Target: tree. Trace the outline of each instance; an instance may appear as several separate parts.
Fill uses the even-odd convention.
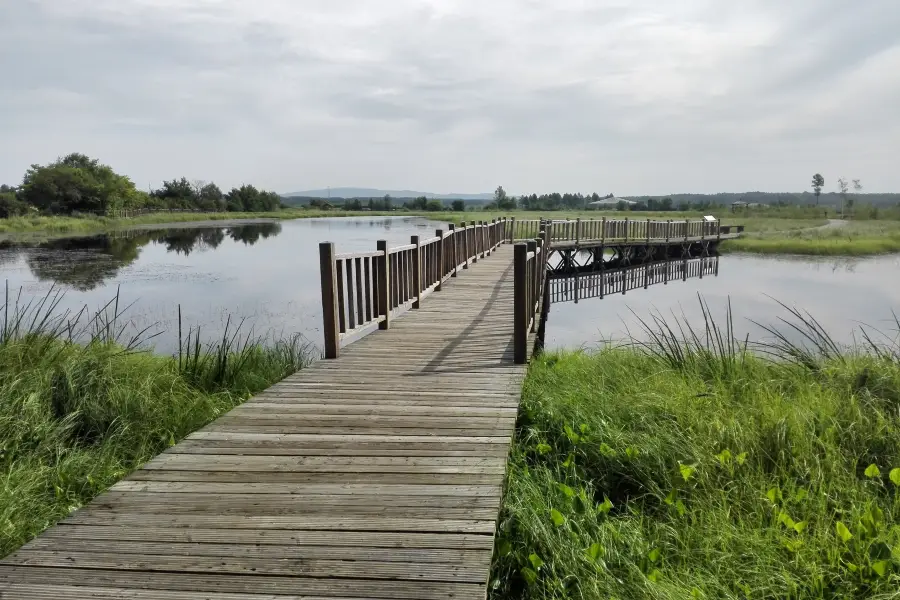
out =
[[[426,210],[432,212],[438,212],[444,209],[443,203],[440,200],[434,199],[427,201]]]
[[[500,210],[510,210],[516,208],[516,200],[508,196],[508,195],[502,186],[498,186],[494,194],[494,203]]]
[[[847,202],[850,206],[849,197],[848,199],[849,185],[847,179],[841,176],[837,181],[838,190],[841,196],[841,214],[843,219],[844,213],[844,203]]]
[[[461,200],[454,200],[452,203],[452,210],[456,212],[465,212],[466,208],[465,201]]]
[[[814,193],[816,197],[816,205],[818,206],[821,193],[823,187],[825,183],[824,177],[821,174],[817,173],[812,177],[812,186]]]
[[[24,215],[28,212],[30,208],[28,204],[19,200],[16,193],[15,189],[3,184],[0,188],[0,218],[7,218]]]
[[[54,213],[89,212],[103,214],[111,210],[131,205],[141,198],[130,179],[114,172],[112,168],[82,154],[73,153],[45,166],[32,165],[24,176],[22,185],[18,193],[19,200],[43,210]]]
[[[383,198],[383,210],[387,211],[391,211],[392,209],[392,198],[390,194],[386,194]]]
[[[858,194],[862,192],[863,186],[860,179],[852,179],[852,187],[854,192]],[[855,198],[852,196],[848,196],[848,205],[851,210],[852,215],[852,210],[855,203]]]
[[[169,208],[179,208],[183,209],[196,208],[199,202],[199,195],[200,188],[194,185],[184,177],[179,180],[164,181],[162,187],[151,192],[151,196],[161,201],[162,205]]]
[[[197,195],[198,199],[199,208],[206,210],[220,211],[225,209],[225,203],[224,196],[220,188],[214,183],[207,183],[201,187]]]

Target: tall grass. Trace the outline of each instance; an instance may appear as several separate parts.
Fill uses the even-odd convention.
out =
[[[262,340],[247,334],[226,336],[216,342],[205,344],[197,331],[182,343],[192,357],[160,356],[141,349],[153,334],[145,330],[130,334],[118,297],[97,311],[60,312],[61,293],[54,289],[42,298],[23,301],[20,294],[9,295],[0,308],[4,326],[0,335],[0,556],[5,555],[92,498],[144,462],[259,391],[306,365],[311,352],[298,336],[284,340]]]
[[[675,599],[692,598],[898,598],[900,578],[900,354],[893,332],[880,337],[870,330],[859,348],[840,348],[810,316],[795,310],[760,345],[736,338],[730,325],[706,319],[702,327],[648,318],[643,342],[586,353],[544,354],[532,365],[525,386],[496,545],[491,593],[493,598]]]
[[[900,252],[900,221],[867,221],[853,221],[837,227],[792,229],[783,231],[772,231],[748,229],[748,233],[740,239],[723,242],[720,248],[724,251],[740,251],[767,254],[842,255],[855,256],[873,255]]]

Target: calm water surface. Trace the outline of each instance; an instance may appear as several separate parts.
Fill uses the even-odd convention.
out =
[[[185,328],[199,325],[206,339],[220,335],[228,316],[260,335],[300,333],[321,346],[321,317],[318,257],[318,242],[333,241],[340,252],[374,249],[377,240],[386,239],[393,245],[408,243],[410,235],[432,236],[443,224],[416,218],[377,218],[312,219],[228,227],[179,228],[121,233],[115,235],[57,240],[36,245],[0,244],[0,276],[15,291],[22,287],[24,298],[39,297],[55,285],[66,291],[60,308],[97,310],[115,296],[118,287],[124,304],[133,303],[126,314],[132,332],[148,327],[163,333],[152,341],[158,350],[172,353],[177,347],[177,312],[180,304]],[[892,309],[900,311],[900,256],[853,260],[792,259],[729,255],[720,258],[718,276],[659,284],[617,295],[552,305],[547,332],[548,347],[588,347],[607,339],[619,339],[640,329],[636,315],[646,319],[653,311],[671,318],[673,311],[697,324],[701,316],[697,295],[701,294],[719,317],[730,299],[738,332],[760,338],[761,332],[752,322],[773,323],[786,312],[772,298],[811,312],[836,338],[849,342],[860,322],[888,329],[892,322]]]

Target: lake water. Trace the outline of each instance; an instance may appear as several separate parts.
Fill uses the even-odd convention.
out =
[[[410,235],[430,236],[445,224],[415,218],[314,219],[232,226],[187,227],[125,232],[109,236],[63,239],[37,244],[0,243],[0,280],[7,280],[12,293],[21,288],[24,298],[43,296],[54,285],[66,291],[60,309],[101,308],[121,289],[120,305],[133,303],[126,314],[133,332],[149,327],[163,333],[152,342],[160,352],[177,350],[177,317],[180,304],[184,328],[200,326],[205,339],[220,335],[228,318],[244,322],[245,332],[285,334],[299,332],[321,347],[321,321],[318,242],[333,241],[339,252],[374,250],[377,239],[386,239],[393,245],[408,243]],[[719,318],[730,298],[737,332],[759,337],[762,333],[751,321],[771,324],[787,313],[772,298],[811,312],[834,337],[849,342],[861,321],[887,330],[892,324],[892,310],[900,309],[900,256],[853,260],[773,258],[728,254],[719,259],[718,275],[654,285],[622,294],[552,305],[547,331],[548,347],[588,347],[608,338],[618,339],[640,328],[636,315],[645,319],[654,311],[669,317],[673,312],[703,326],[697,294],[701,294]]]

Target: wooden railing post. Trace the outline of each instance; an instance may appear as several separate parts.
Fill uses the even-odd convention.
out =
[[[628,241],[629,235],[629,219],[625,217],[624,224],[624,240],[627,244]]]
[[[515,364],[523,364],[527,362],[528,292],[527,247],[525,243],[519,243],[514,246],[514,360]]]
[[[469,229],[467,226],[467,222],[463,221],[460,225],[463,231],[463,261],[461,261],[463,264],[463,269],[468,269],[468,261],[470,256],[469,247]]]
[[[437,229],[435,235],[440,239],[437,243],[437,255],[436,259],[437,263],[437,282],[436,291],[441,291],[446,269],[445,248],[444,249],[445,242],[443,229]]]
[[[516,218],[512,217],[510,222],[509,233],[509,243],[513,243],[515,239],[515,234]]]
[[[575,228],[575,236],[576,248],[580,245],[581,232],[581,218],[577,218]]]
[[[671,219],[668,219],[666,225],[666,236],[665,240],[667,244],[670,241],[671,227]]]
[[[539,243],[535,240],[530,240],[526,242],[527,251],[535,257],[528,274],[529,281],[528,300],[528,320],[531,321],[531,332],[535,332],[535,320],[533,319],[536,309],[535,302],[538,297],[537,283],[540,266],[538,262],[537,248]]]
[[[685,221],[685,242],[687,242],[689,237],[689,221],[687,218]]]
[[[337,288],[338,282],[336,277],[334,244],[329,242],[319,243],[320,253],[321,293],[322,299],[323,316],[324,354],[326,359],[338,359],[340,346],[340,336],[338,324],[338,315]]]
[[[377,243],[377,251],[384,253],[377,260],[378,267],[377,278],[378,291],[377,292],[377,300],[378,316],[383,316],[384,320],[379,323],[379,329],[386,330],[390,328],[390,257],[388,247],[388,242],[380,239]]]
[[[459,261],[458,258],[458,246],[459,238],[454,224],[449,224],[448,229],[449,229],[451,244],[451,258],[453,262],[451,277],[457,277]]]
[[[717,218],[716,225],[717,237],[717,241],[721,241],[721,220]]]
[[[651,237],[651,219],[648,218],[646,224],[647,231],[646,232],[646,240],[648,244],[649,244]]]
[[[416,235],[412,235],[410,241],[411,244],[416,245],[412,252],[412,282],[415,294],[415,298],[411,308],[416,309],[420,308],[422,297],[422,270],[423,272],[422,249],[420,243],[420,237]]]

